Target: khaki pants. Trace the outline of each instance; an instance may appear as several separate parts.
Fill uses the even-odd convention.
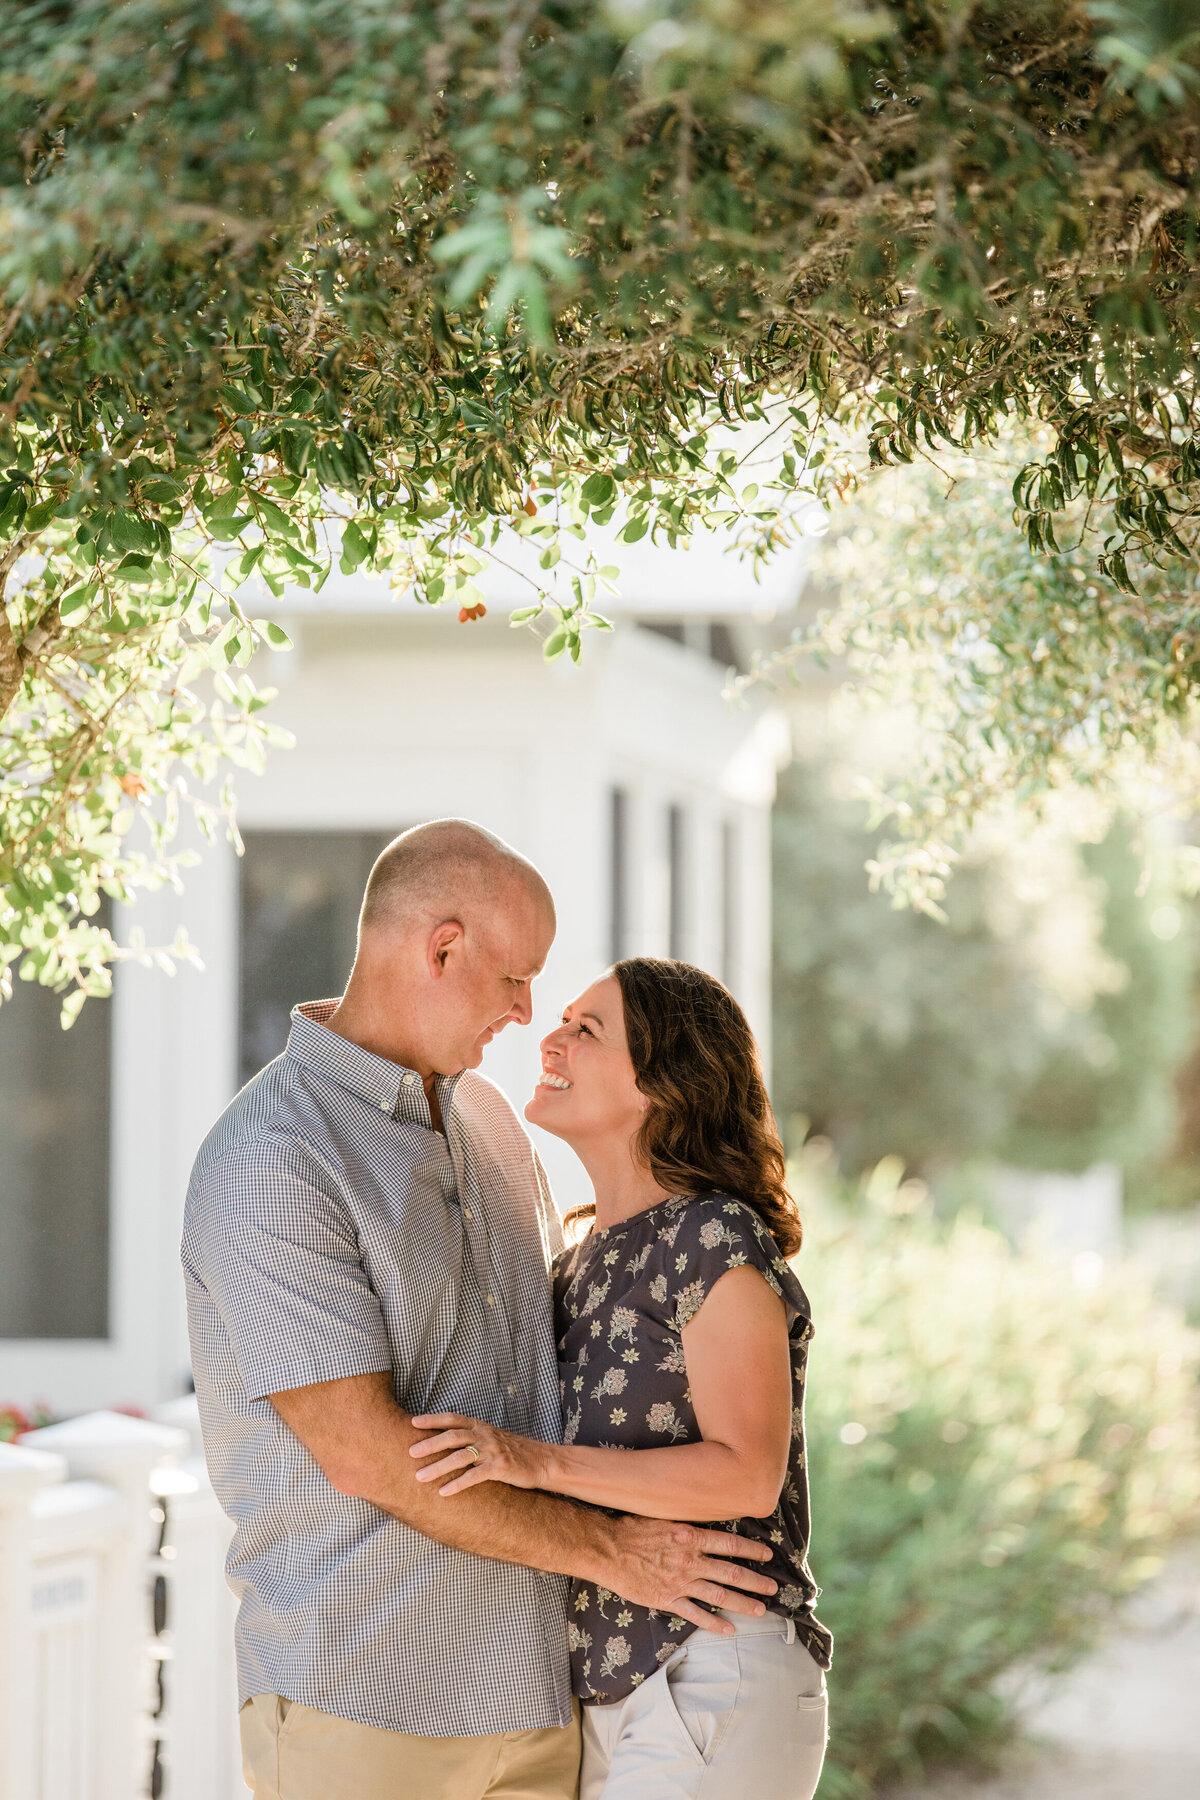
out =
[[[736,1624],[736,1637],[719,1637],[697,1629],[674,1656],[621,1703],[584,1707],[582,1800],[730,1800],[812,1800],[821,1770],[826,1738],[826,1694],[823,1673],[795,1635],[792,1623],[772,1614],[752,1617],[727,1613],[722,1616]]]
[[[245,1778],[257,1800],[577,1800],[580,1754],[578,1706],[573,1724],[563,1728],[462,1737],[425,1737],[399,1733],[351,1722],[268,1693],[247,1701],[239,1713]]]

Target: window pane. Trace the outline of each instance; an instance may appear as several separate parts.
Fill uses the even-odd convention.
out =
[[[285,1048],[291,1009],[297,1002],[341,995],[354,958],[358,914],[366,881],[373,862],[394,833],[318,831],[314,832],[247,832],[241,865],[240,1008],[240,1078],[243,1083]]]
[[[88,1000],[70,1032],[60,1030],[61,995],[16,979],[13,999],[0,1010],[0,1339],[104,1338],[108,1330],[109,1154],[111,1006],[105,999]]]

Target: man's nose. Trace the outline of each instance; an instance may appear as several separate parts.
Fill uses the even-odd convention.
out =
[[[529,986],[525,986],[519,991],[511,1009],[510,1016],[518,1023],[525,1025],[531,1022],[533,1014],[532,998]]]

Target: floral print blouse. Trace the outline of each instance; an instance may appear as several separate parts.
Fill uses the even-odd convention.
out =
[[[736,1265],[756,1267],[787,1305],[793,1374],[792,1437],[787,1476],[776,1511],[768,1518],[718,1522],[772,1546],[772,1560],[759,1566],[780,1585],[768,1608],[794,1619],[797,1635],[823,1669],[831,1663],[832,1638],[812,1613],[818,1591],[807,1566],[809,1516],[803,1418],[805,1371],[812,1326],[807,1298],[761,1217],[748,1204],[720,1193],[666,1200],[605,1231],[594,1230],[555,1262],[555,1314],[566,1443],[640,1449],[701,1441],[688,1385],[681,1333],[721,1277]],[[603,1587],[576,1579],[570,1593],[569,1631],[574,1689],[585,1703],[616,1703],[671,1657],[695,1627],[683,1619],[628,1603]]]

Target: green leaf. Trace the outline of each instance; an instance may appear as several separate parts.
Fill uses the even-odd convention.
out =
[[[135,513],[127,511],[116,511],[108,519],[108,534],[115,548],[120,552],[153,553],[157,547],[157,537],[153,524]]]
[[[94,584],[84,583],[72,590],[59,601],[60,615],[64,623],[69,623],[84,616],[90,609],[95,597],[97,589]]]
[[[138,554],[130,554],[122,558],[114,573],[125,581],[137,582],[147,582],[153,579],[153,558]]]
[[[597,471],[584,482],[581,491],[581,497],[589,507],[597,508],[613,500],[617,492],[616,484],[609,474]]]
[[[216,519],[210,518],[208,522],[208,528],[213,538],[220,542],[233,541],[248,527],[256,522],[251,514],[244,514]]]
[[[24,489],[20,484],[12,483],[7,486],[7,491],[0,486],[0,533],[10,534],[19,529],[25,516],[26,504]]]
[[[29,508],[26,513],[23,522],[23,531],[30,533],[42,531],[58,513],[61,503],[57,497],[50,497]]]

